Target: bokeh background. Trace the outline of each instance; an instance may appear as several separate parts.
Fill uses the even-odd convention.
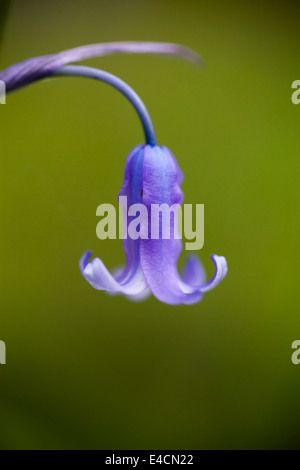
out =
[[[182,449],[299,448],[300,366],[291,364],[292,342],[300,338],[298,245],[299,227],[299,181],[298,177],[300,108],[291,103],[291,83],[299,77],[299,6],[296,2],[256,1],[235,2],[178,0],[85,0],[12,0],[1,43],[0,68],[24,59],[90,43],[120,40],[149,40],[178,42],[197,50],[206,62],[201,70],[179,60],[148,56],[113,56],[84,62],[119,75],[139,92],[151,113],[160,143],[173,150],[185,174],[185,203],[205,203],[205,246],[199,253],[210,277],[214,271],[209,255],[215,252],[226,256],[230,268],[227,278],[197,306],[168,307],[153,298],[136,305],[121,297],[113,298],[92,289],[79,274],[78,259],[89,248],[111,268],[125,260],[121,241],[99,241],[96,236],[96,207],[103,202],[116,203],[122,180],[125,160],[130,148],[143,141],[142,129],[134,111],[119,93],[103,84],[72,78],[42,82],[7,97],[7,106],[1,106],[0,257],[0,338],[7,344],[7,365],[0,367],[0,449]],[[3,19],[5,2],[1,1]]]

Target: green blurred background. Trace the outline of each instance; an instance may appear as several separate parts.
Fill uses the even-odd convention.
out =
[[[135,88],[146,103],[153,119],[160,144],[167,145],[175,154],[185,174],[185,203],[205,203],[205,245],[200,254],[210,277],[214,271],[209,255],[215,252],[228,258],[229,276],[197,306],[169,307],[153,299],[137,304],[93,290],[79,274],[78,259],[89,248],[111,268],[125,260],[121,241],[97,240],[95,208],[103,202],[115,203],[122,181],[125,159],[130,149],[143,140],[141,126],[133,109],[116,91],[100,83],[72,78],[42,82],[7,97],[7,106],[1,106],[0,243],[0,339],[7,343],[7,365],[0,367],[0,449],[180,449],[298,448],[300,368],[291,362],[291,343],[300,337],[298,270],[298,176],[300,107],[291,103],[291,83],[299,77],[299,5],[295,2],[240,2],[164,0],[125,1],[15,0],[11,3],[1,47],[0,69],[27,58],[89,43],[122,40],[174,41],[192,47],[205,58],[205,66],[201,71],[182,61],[149,56],[113,56],[84,62],[117,74]]]

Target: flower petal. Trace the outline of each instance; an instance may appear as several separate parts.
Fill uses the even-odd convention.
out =
[[[185,283],[196,287],[204,283],[206,279],[206,275],[205,270],[197,255],[193,253],[188,255],[187,256],[183,267],[182,274],[182,279]]]
[[[142,163],[144,146],[141,145],[134,148],[130,153],[126,161],[123,186],[119,194],[119,202],[122,208],[124,224],[124,234],[123,245],[126,257],[126,266],[122,273],[118,275],[118,282],[122,283],[127,282],[134,276],[136,271],[140,269],[140,239],[134,240],[128,237],[128,226],[132,218],[128,216],[128,207],[140,201],[141,198],[140,193],[142,185]]]
[[[205,284],[203,272],[195,260],[190,259],[185,269],[183,278],[180,277],[177,268],[177,263],[182,247],[182,241],[176,238],[175,228],[169,239],[155,239],[141,240],[141,247],[140,251],[141,265],[147,282],[153,294],[161,301],[170,304],[192,304],[201,300],[203,293],[215,287],[224,277],[227,271],[227,266],[225,258],[214,255],[212,258],[216,266],[216,273],[212,280]],[[144,202],[148,209],[148,213],[151,214],[151,204],[161,204],[166,203],[169,207],[176,203],[180,203],[183,197],[180,187],[182,177],[181,172],[174,157],[166,147],[152,147],[146,146],[143,162],[143,174]],[[151,220],[149,224],[153,225],[155,221]],[[195,280],[191,279],[194,274]]]
[[[88,261],[91,255],[91,252],[86,252],[80,260],[80,267],[82,274],[89,283],[97,290],[105,290],[111,293],[121,293],[128,296],[140,297],[149,293],[144,291],[147,289],[143,273],[140,267],[135,272],[133,276],[123,284],[117,281],[107,269],[103,263],[98,257],[89,262]]]
[[[146,240],[141,240],[141,244],[140,255],[142,268],[147,282],[152,292],[157,298],[163,302],[171,304],[180,304],[186,296],[182,289],[177,269],[177,262],[182,249],[182,241],[176,237],[173,229],[170,239],[162,239],[161,227],[159,227],[159,239],[150,238]],[[153,147],[147,146],[145,148],[143,163],[143,201],[148,210],[148,214],[151,214],[151,205],[156,204],[160,205],[166,203],[169,207],[175,204],[180,204],[184,198],[180,186],[182,179],[182,173],[177,163],[175,158],[167,148],[157,146]],[[194,294],[195,289],[191,287],[188,292],[192,295],[187,301],[199,301],[201,297],[198,293]],[[149,233],[156,224],[152,217],[153,216],[149,216]]]
[[[140,263],[140,239],[134,240],[127,236],[128,226],[132,218],[127,216],[128,208],[133,204],[141,201],[142,173],[142,164],[145,146],[141,145],[134,148],[128,157],[126,162],[123,186],[119,195],[119,200],[121,204],[124,216],[127,220],[124,230],[124,237],[123,244],[126,257],[126,265],[124,269],[117,269],[114,276],[107,270],[102,261],[98,258],[94,259],[91,263],[87,263],[91,255],[88,251],[81,260],[81,271],[86,280],[96,289],[101,290],[106,290],[111,293],[121,293],[127,296],[130,296],[131,300],[140,301],[147,297],[151,292],[148,288]],[[125,206],[123,203],[126,197]]]
[[[11,66],[0,72],[0,80],[4,81],[6,85],[6,91],[9,92],[27,85],[33,82],[51,75],[63,66],[67,64],[95,57],[119,53],[131,53],[152,54],[176,56],[180,57],[195,63],[200,62],[200,58],[198,54],[190,49],[176,44],[153,42],[127,41],[129,42],[117,42],[93,44],[79,47],[64,51],[56,54],[48,55],[32,58]]]

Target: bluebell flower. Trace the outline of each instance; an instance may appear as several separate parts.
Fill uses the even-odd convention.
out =
[[[105,82],[117,89],[128,99],[137,111],[144,129],[146,144],[138,146],[131,152],[126,162],[123,186],[120,193],[120,198],[126,196],[129,206],[142,203],[150,216],[142,225],[150,233],[152,223],[150,207],[154,204],[171,206],[182,203],[183,195],[181,188],[183,175],[173,154],[165,147],[157,145],[153,124],[145,106],[139,97],[125,82],[107,72],[93,68],[66,64],[92,57],[122,52],[127,53],[149,53],[180,56],[193,62],[199,61],[199,56],[189,49],[175,44],[163,43],[128,42],[124,43],[108,43],[85,46],[51,55],[33,58],[14,65],[0,72],[0,80],[5,82],[7,93],[16,90],[46,77],[74,76],[91,78]],[[173,305],[180,304],[192,304],[200,301],[205,293],[215,287],[227,274],[227,263],[223,256],[211,255],[215,266],[215,274],[210,281],[205,282],[205,272],[196,254],[188,256],[181,275],[177,272],[177,264],[182,248],[182,242],[175,228],[168,238],[164,238],[159,227],[157,238],[143,237],[135,238],[125,237],[123,243],[126,256],[126,265],[124,269],[116,271],[113,276],[98,257],[89,262],[92,253],[86,252],[80,261],[80,268],[84,277],[95,289],[104,290],[112,294],[123,294],[133,300],[142,300],[151,293],[162,302]],[[127,217],[126,233],[131,217]]]
[[[113,276],[107,269],[100,259],[96,258],[89,262],[90,252],[85,253],[80,262],[81,272],[85,278],[95,289],[124,294],[133,300],[141,300],[148,296],[150,292],[159,300],[168,304],[192,304],[200,301],[204,293],[214,288],[225,276],[227,272],[227,263],[223,256],[211,255],[216,269],[214,276],[209,282],[205,282],[205,273],[202,265],[196,255],[188,255],[181,277],[177,271],[177,262],[182,250],[182,240],[176,237],[174,230],[169,239],[162,239],[161,232],[158,239],[140,237],[139,239],[124,238],[123,243],[126,256],[126,267]],[[135,204],[143,204],[147,209],[148,216],[147,221],[148,227],[147,234],[151,232],[151,204],[166,204],[170,207],[174,204],[181,204],[183,199],[181,184],[183,180],[183,175],[174,156],[168,148],[156,145],[140,145],[129,154],[126,164],[123,186],[119,195],[127,197],[128,206]],[[127,216],[127,230],[131,220]]]

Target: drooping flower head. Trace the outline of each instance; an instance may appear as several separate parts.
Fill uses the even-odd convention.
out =
[[[142,300],[151,293],[162,302],[173,305],[180,304],[192,304],[201,300],[204,293],[214,288],[227,274],[227,263],[223,256],[211,255],[215,266],[215,276],[206,283],[204,270],[196,255],[188,256],[181,276],[178,272],[177,264],[182,248],[182,242],[178,235],[175,222],[169,237],[164,237],[159,219],[155,222],[151,209],[153,205],[181,205],[183,198],[181,187],[183,175],[174,156],[168,148],[157,145],[153,125],[147,110],[143,103],[133,90],[120,79],[104,71],[80,66],[64,66],[69,62],[98,55],[119,52],[137,52],[179,55],[193,61],[198,57],[193,51],[173,44],[145,43],[109,43],[79,48],[57,54],[30,59],[0,72],[0,79],[6,83],[7,91],[12,91],[27,85],[47,76],[79,76],[97,79],[105,82],[116,88],[129,99],[139,115],[144,129],[146,144],[137,146],[129,155],[126,163],[123,186],[119,195],[120,202],[125,196],[129,206],[143,205],[147,217],[141,212],[140,237],[129,237],[131,214],[126,214],[125,236],[123,241],[127,264],[123,270],[118,270],[113,276],[98,257],[89,262],[92,253],[86,252],[80,260],[80,268],[84,277],[95,289],[104,290],[113,294],[123,294],[133,300]],[[156,236],[150,236],[156,223]]]
[[[95,289],[107,291],[113,293],[121,293],[133,299],[141,300],[151,292],[161,301],[168,304],[192,304],[201,300],[204,293],[212,289],[225,277],[227,270],[227,264],[224,257],[215,255],[211,256],[216,268],[215,275],[211,281],[205,283],[204,269],[196,255],[190,255],[187,260],[181,277],[177,271],[177,262],[182,250],[182,241],[177,235],[175,227],[169,238],[163,238],[161,223],[158,229],[158,238],[150,237],[153,229],[152,206],[166,204],[170,207],[176,204],[181,204],[183,197],[181,186],[183,175],[175,158],[168,148],[155,145],[140,145],[131,152],[126,163],[123,186],[118,197],[127,197],[128,205],[143,204],[146,209],[147,218],[141,221],[140,238],[134,239],[127,235],[123,241],[127,262],[123,271],[119,272],[114,276],[109,272],[99,258],[89,261],[91,253],[87,252],[82,258],[80,264],[82,273],[86,279]],[[127,216],[127,234],[131,218]]]

